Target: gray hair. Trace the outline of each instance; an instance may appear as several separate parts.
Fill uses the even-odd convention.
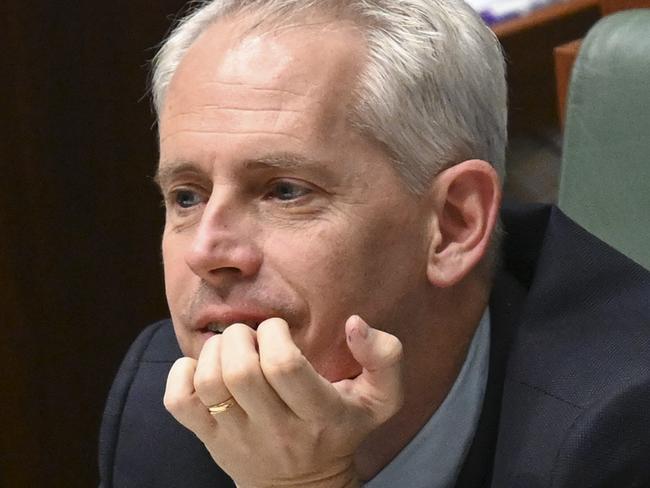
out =
[[[455,163],[474,158],[489,161],[503,179],[507,128],[507,99],[503,56],[497,38],[469,6],[459,0],[204,0],[195,2],[190,13],[181,19],[162,46],[153,61],[152,88],[154,107],[160,117],[166,91],[176,70],[190,46],[206,28],[226,16],[249,12],[259,14],[257,26],[266,23],[284,24],[302,14],[315,11],[331,14],[333,18],[351,20],[363,29],[367,45],[368,57],[356,87],[357,103],[350,118],[356,128],[384,145],[408,187],[415,193],[421,193],[437,173]]]

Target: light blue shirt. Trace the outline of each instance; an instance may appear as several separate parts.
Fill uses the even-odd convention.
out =
[[[442,404],[417,434],[388,465],[383,468],[375,477],[364,484],[364,488],[393,488],[398,486],[408,488],[446,488],[453,487],[472,442],[481,412],[488,377],[490,341],[490,326],[489,309],[486,309],[476,330],[460,373]]]

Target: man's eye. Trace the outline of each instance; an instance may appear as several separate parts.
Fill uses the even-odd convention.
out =
[[[184,209],[193,207],[201,203],[201,199],[198,193],[190,190],[178,190],[173,193],[172,197],[175,204]]]
[[[304,186],[288,181],[278,181],[274,182],[270,190],[266,195],[266,198],[275,199],[282,201],[291,201],[299,198],[311,193],[312,190]]]

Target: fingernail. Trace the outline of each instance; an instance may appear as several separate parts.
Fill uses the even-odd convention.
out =
[[[360,317],[356,315],[357,322],[356,327],[359,334],[363,339],[367,339],[369,334],[369,327],[367,323]]]

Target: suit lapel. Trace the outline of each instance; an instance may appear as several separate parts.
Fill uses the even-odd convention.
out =
[[[474,439],[460,472],[456,486],[464,488],[477,487],[486,487],[490,484],[501,406],[502,393],[508,354],[516,323],[522,307],[526,292],[525,288],[512,276],[504,272],[500,272],[495,281],[494,291],[491,296],[490,303],[491,334],[490,341],[490,365],[488,375],[488,379],[483,408],[479,421]]]
[[[527,297],[528,289],[535,272],[538,257],[544,239],[551,210],[547,205],[512,206],[505,203],[501,216],[505,229],[505,237],[502,244],[502,263],[494,281],[490,301],[491,334],[490,345],[490,364],[483,408],[474,439],[458,477],[456,486],[462,488],[486,487],[491,485],[493,465],[495,455],[505,376],[510,350]]]

